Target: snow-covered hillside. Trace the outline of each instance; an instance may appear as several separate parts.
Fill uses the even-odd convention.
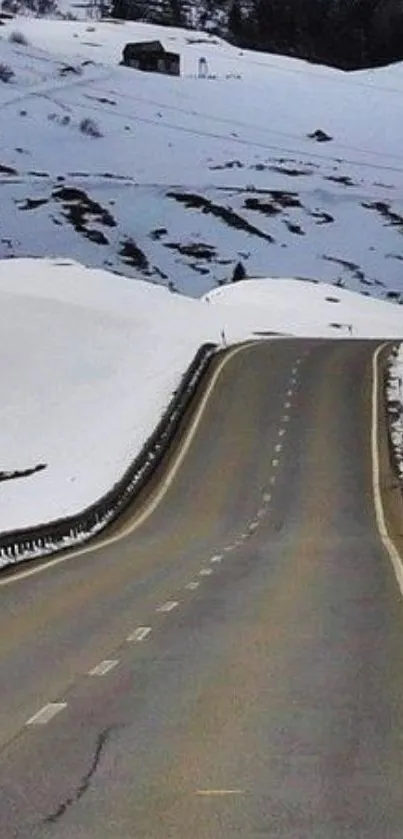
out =
[[[325,284],[290,280],[247,280],[212,292],[205,298],[196,300],[147,283],[84,268],[71,262],[15,259],[0,262],[0,377],[2,397],[0,404],[0,531],[37,524],[80,511],[105,493],[124,472],[153,430],[199,345],[206,341],[220,342],[223,334],[229,343],[271,335],[300,335],[343,337],[403,337],[402,309],[394,304],[366,298]]]
[[[174,287],[196,297],[230,280],[236,261],[241,260],[250,276],[286,276],[316,278],[383,298],[398,299],[403,292],[403,123],[401,116],[403,65],[349,75],[290,59],[240,51],[218,39],[201,33],[130,23],[95,23],[18,19],[0,27],[0,62],[15,73],[8,82],[0,82],[1,143],[0,178],[2,201],[0,257],[17,255],[69,257],[93,267],[103,267]],[[174,78],[141,73],[118,66],[125,42],[156,38],[181,54],[182,77]],[[199,58],[207,58],[210,79],[197,79]],[[15,30],[26,36],[27,44],[10,43],[8,39]]]

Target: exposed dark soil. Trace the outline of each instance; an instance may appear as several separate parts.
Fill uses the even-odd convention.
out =
[[[52,197],[63,205],[63,215],[76,231],[95,243],[104,245],[109,243],[106,237],[101,231],[94,229],[90,229],[86,226],[91,222],[96,222],[100,224],[111,228],[116,226],[116,222],[110,211],[89,197],[83,190],[73,187],[67,187],[63,186],[52,191]]]
[[[271,171],[286,175],[287,176],[292,177],[307,176],[312,174],[311,169],[303,169],[291,168],[280,166],[272,165],[268,167]]]
[[[149,263],[147,258],[141,249],[136,244],[133,239],[130,237],[122,241],[119,253],[123,259],[124,262],[129,265],[136,268],[145,273],[149,273]]]
[[[47,468],[47,464],[40,463],[33,467],[26,469],[22,470],[4,471],[0,471],[0,482],[27,477],[39,472]]]
[[[345,186],[357,186],[357,184],[348,176],[341,176],[331,175],[329,176],[325,176],[325,178],[323,179],[333,182],[341,184]]]
[[[199,259],[210,261],[216,256],[216,249],[213,247],[203,243],[192,243],[186,244],[174,243],[165,243],[164,247],[178,252],[183,255]]]
[[[307,211],[312,218],[317,219],[316,224],[320,225],[332,223],[334,222],[334,217],[330,214],[324,211],[323,212],[317,211],[311,212]]]
[[[209,167],[210,171],[229,169],[233,169],[235,168],[240,169],[244,168],[244,164],[243,164],[238,160],[232,160],[220,165],[213,165]]]
[[[301,236],[306,235],[304,230],[299,225],[288,220],[284,220],[284,222],[290,232],[296,235],[300,235]]]
[[[15,168],[2,164],[0,164],[0,174],[14,175],[18,174],[17,170]]]
[[[253,235],[270,243],[274,241],[272,237],[249,223],[231,209],[218,205],[203,197],[196,194],[190,193],[168,192],[167,197],[172,198],[182,204],[188,209],[194,209],[201,210],[202,214],[212,215],[220,219],[230,227],[244,232],[248,234]]]
[[[350,261],[326,255],[322,255],[322,259],[326,261],[334,263],[340,266],[344,269],[350,272],[359,282],[371,285],[373,284],[368,280],[366,280],[364,271],[356,264]]]
[[[307,135],[309,139],[313,139],[316,141],[320,143],[332,141],[334,139],[333,138],[321,129],[318,129],[313,132]]]
[[[150,232],[150,238],[155,241],[159,241],[166,235],[167,235],[168,231],[166,228],[156,228]]]
[[[23,202],[17,203],[18,208],[23,211],[36,209],[41,206],[48,203],[49,199],[45,198],[37,199],[28,198]]]
[[[263,215],[272,216],[282,213],[285,209],[300,208],[302,206],[297,193],[273,190],[264,194],[269,195],[271,200],[260,200],[256,197],[246,198],[244,204],[244,208],[250,210],[262,213]]]
[[[372,209],[377,211],[388,223],[390,226],[397,227],[400,233],[403,233],[403,216],[391,210],[390,206],[387,202],[377,201],[378,202],[364,203],[363,202],[362,206],[367,209]]]

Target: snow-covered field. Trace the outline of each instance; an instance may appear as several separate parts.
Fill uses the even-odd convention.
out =
[[[265,335],[403,338],[403,273],[403,121],[401,117],[403,66],[349,74],[287,58],[241,51],[208,34],[132,23],[46,20],[20,18],[0,27],[0,193],[1,197],[0,254],[0,531],[36,524],[78,511],[104,493],[124,471],[153,429],[198,346],[208,339],[218,343],[223,332],[229,343]],[[181,55],[181,78],[141,73],[119,66],[123,46],[129,41],[156,39]],[[228,284],[237,261],[242,262],[252,280]],[[200,57],[207,59],[209,78],[197,78]],[[42,257],[22,260],[9,257]]]
[[[85,268],[73,262],[17,259],[0,261],[0,531],[37,524],[79,511],[105,493],[128,467],[153,429],[199,345],[206,341],[220,342],[223,331],[227,342],[232,343],[266,334],[356,337],[403,337],[402,309],[392,303],[374,300],[324,284],[293,280],[249,280],[217,290],[197,301],[156,285]]]
[[[320,279],[382,298],[400,299],[403,292],[403,174],[402,65],[349,74],[285,57],[243,52],[208,34],[133,23],[41,20],[24,18],[14,20],[0,28],[0,61],[15,73],[8,83],[0,82],[1,149],[0,154],[0,185],[2,200],[0,256],[67,256],[83,263],[171,285],[196,297],[229,280],[236,262],[241,259],[250,276],[294,276]],[[125,42],[157,38],[181,55],[182,73],[180,79],[142,73],[118,65]],[[207,58],[210,79],[197,78],[199,58]],[[92,119],[101,137],[88,136],[79,125]],[[15,31],[26,37],[27,45],[8,42]]]

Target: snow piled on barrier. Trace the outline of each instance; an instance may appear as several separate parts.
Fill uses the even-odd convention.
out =
[[[403,343],[391,353],[388,373],[387,388],[387,405],[388,409],[390,434],[397,466],[400,478],[403,478]]]

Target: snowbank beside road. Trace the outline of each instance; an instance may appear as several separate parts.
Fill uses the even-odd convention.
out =
[[[179,381],[201,343],[210,337],[215,338],[211,315],[203,318],[203,306],[195,301],[174,295],[162,288],[83,268],[77,265],[25,260],[0,262],[0,383],[0,471],[6,473],[19,472],[45,463],[45,468],[29,477],[0,481],[0,531],[31,525],[77,512],[103,494],[122,474],[152,431]]]
[[[91,270],[72,262],[15,259],[0,263],[0,532],[38,524],[76,513],[99,498],[121,477],[155,427],[198,347],[205,342],[220,343],[223,332],[228,343],[274,335],[329,337],[354,337],[403,338],[402,308],[328,285],[294,280],[248,280],[217,290],[199,301],[171,292],[162,287],[97,270]]]
[[[403,344],[401,344],[392,355],[389,363],[387,389],[387,397],[390,429],[390,433],[398,470],[401,478],[403,478]]]

